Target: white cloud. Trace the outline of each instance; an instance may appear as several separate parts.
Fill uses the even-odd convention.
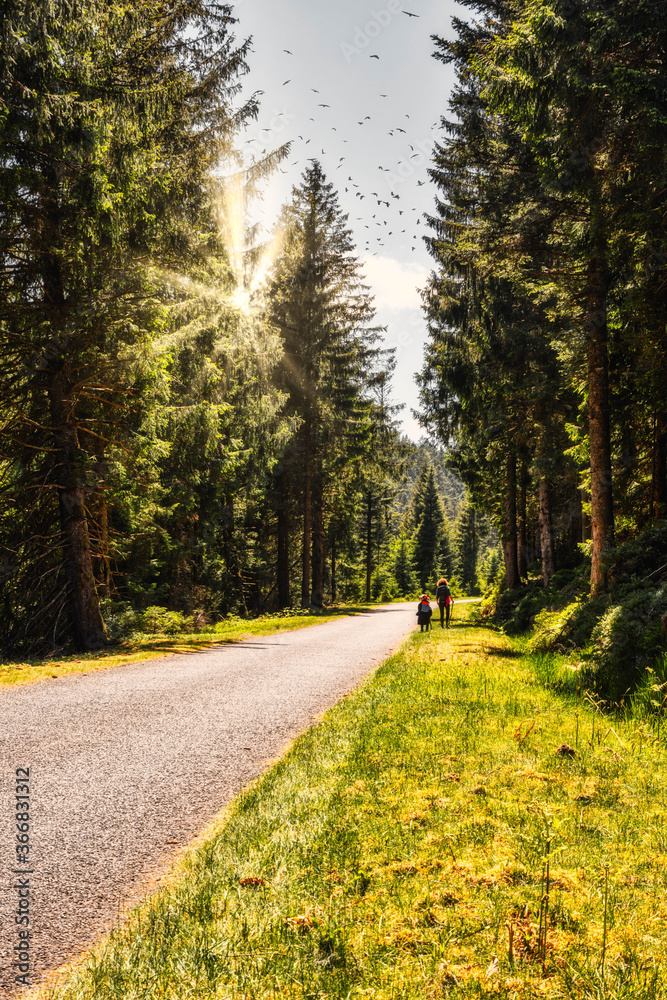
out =
[[[428,277],[428,271],[418,264],[405,264],[393,258],[379,256],[366,259],[363,264],[367,282],[375,296],[377,309],[420,309],[422,304],[418,289],[425,287]]]

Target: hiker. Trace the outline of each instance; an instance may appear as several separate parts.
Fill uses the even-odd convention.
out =
[[[453,604],[453,600],[448,582],[445,578],[441,578],[437,583],[436,598],[440,613],[441,628],[445,628],[445,614],[446,616],[446,628],[449,629],[450,625],[450,620],[451,608]]]
[[[431,622],[432,610],[428,596],[429,595],[423,594],[418,606],[417,614],[418,622],[421,631],[423,632],[426,627],[427,632],[431,627]]]

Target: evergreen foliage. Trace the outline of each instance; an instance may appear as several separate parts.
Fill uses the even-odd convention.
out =
[[[96,585],[108,591],[110,568],[107,504],[116,469],[164,372],[152,341],[163,331],[166,315],[165,273],[209,272],[212,258],[219,279],[221,255],[209,182],[210,171],[231,148],[232,135],[257,112],[255,99],[235,105],[247,44],[235,45],[230,7],[196,1],[141,0],[130,7],[87,0],[74,5],[63,0],[9,1],[3,5],[0,47],[0,192],[0,333],[1,339],[0,394],[3,416],[0,428],[0,531],[7,558],[0,596],[5,607],[4,644],[28,649],[48,635],[56,646],[69,635],[78,649],[97,648],[107,640]]]
[[[609,585],[607,570],[614,541],[631,538],[667,510],[664,336],[666,323],[664,266],[666,174],[665,135],[667,104],[661,82],[664,30],[660,3],[534,3],[527,0],[463,0],[480,17],[468,23],[455,18],[453,39],[435,38],[437,60],[454,67],[458,78],[430,173],[438,191],[428,244],[437,266],[424,301],[430,336],[420,387],[425,425],[435,426],[476,508],[489,514],[502,540],[507,586],[515,587],[538,565],[546,587],[558,570],[575,567],[590,555],[590,589],[596,595]]]
[[[372,297],[364,284],[352,237],[332,184],[327,182],[319,163],[315,160],[305,173],[301,187],[294,188],[290,204],[285,207],[281,221],[283,244],[276,262],[269,298],[268,316],[283,341],[277,386],[287,396],[287,411],[298,426],[281,461],[282,506],[292,505],[301,523],[301,605],[322,605],[325,587],[325,550],[331,492],[335,481],[351,463],[378,463],[380,442],[389,413],[386,406],[374,404],[373,390],[386,384],[391,354],[377,346],[382,330],[373,325],[375,312]],[[383,501],[370,481],[365,489],[367,566],[367,599],[370,599],[372,524]],[[285,582],[281,596],[282,605],[292,601],[288,573],[290,543],[282,551],[278,574]],[[395,437],[395,431],[388,423],[385,432]]]

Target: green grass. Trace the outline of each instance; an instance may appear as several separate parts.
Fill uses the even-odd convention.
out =
[[[637,1000],[667,996],[664,972],[667,948],[667,755],[662,741],[646,721],[616,720],[601,715],[582,695],[553,690],[567,673],[566,664],[537,662],[499,633],[466,626],[459,613],[454,629],[415,635],[360,688],[329,712],[319,726],[300,737],[283,759],[233,803],[212,834],[184,859],[173,880],[47,993],[58,1000],[246,998],[508,998],[559,997]],[[545,857],[549,853],[549,909],[545,911]],[[566,743],[575,754],[556,753]]]
[[[72,673],[85,673],[144,661],[168,655],[199,651],[216,645],[237,642],[249,637],[266,635],[308,627],[365,612],[366,607],[341,606],[334,609],[267,615],[251,619],[232,618],[202,632],[171,635],[140,635],[115,644],[104,651],[38,660],[10,661],[0,662],[0,686],[31,683]]]

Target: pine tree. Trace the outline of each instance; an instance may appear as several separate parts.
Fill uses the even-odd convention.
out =
[[[104,563],[106,473],[110,451],[128,446],[147,394],[161,377],[160,362],[151,350],[151,339],[161,331],[165,313],[160,303],[166,273],[204,269],[218,242],[208,172],[228,149],[235,129],[257,111],[254,99],[232,109],[248,45],[233,45],[231,7],[189,0],[173,4],[158,0],[139,0],[131,8],[89,0],[74,5],[64,0],[6,0],[0,27],[0,191],[4,208],[0,216],[0,334],[3,346],[0,368],[0,397],[3,413],[0,447],[6,473],[0,492],[4,513],[26,503],[32,513],[2,543],[14,552],[12,571],[4,577],[2,598],[13,610],[5,624],[5,644],[37,647],[49,635],[57,642],[65,639],[63,603],[69,608],[69,638],[79,650],[97,648],[106,641],[95,579],[95,564]]]
[[[415,501],[415,510],[422,512],[417,528],[415,541],[414,564],[420,586],[424,588],[435,583],[439,573],[438,561],[441,549],[442,532],[445,521],[445,512],[438,492],[433,467],[429,466],[420,495]]]
[[[371,438],[371,384],[382,364],[376,344],[382,331],[373,325],[374,311],[373,299],[364,283],[346,217],[341,211],[332,183],[327,182],[319,163],[315,160],[305,173],[302,185],[293,190],[291,203],[284,209],[280,225],[284,234],[283,246],[275,267],[270,296],[269,318],[281,335],[283,347],[278,388],[288,395],[287,411],[300,425],[288,449],[292,488],[301,494],[301,604],[321,605],[324,598],[325,550],[328,488],[349,462],[357,461],[369,451]],[[277,572],[285,578],[284,562]]]
[[[473,506],[468,501],[464,506],[458,521],[456,531],[456,541],[458,553],[458,577],[460,585],[465,593],[473,594],[478,592],[477,577],[477,565],[479,550],[479,541],[478,516]]]
[[[413,568],[413,555],[409,541],[404,535],[401,535],[398,541],[393,564],[393,573],[396,580],[400,595],[405,597],[410,595],[414,591],[416,586]]]
[[[438,573],[446,578],[451,578],[457,574],[457,557],[452,537],[451,527],[449,521],[446,516],[441,530],[440,543],[438,554]]]

